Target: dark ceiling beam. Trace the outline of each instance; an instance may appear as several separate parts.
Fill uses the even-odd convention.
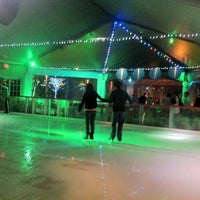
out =
[[[200,3],[199,0],[175,0],[178,2],[182,3],[183,5],[188,4],[186,5],[193,6],[199,8],[200,7]]]
[[[105,9],[100,6],[100,5],[96,3],[92,0],[88,0],[88,2],[89,2],[94,6],[96,7],[109,17],[112,18],[113,21],[117,18],[114,16],[109,12]]]

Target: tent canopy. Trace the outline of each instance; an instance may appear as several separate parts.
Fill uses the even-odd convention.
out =
[[[122,68],[132,69],[136,68],[159,67],[168,67],[177,64],[188,67],[200,67],[200,25],[199,20],[200,2],[197,0],[135,0],[134,1],[126,0],[121,1],[117,0],[34,0],[0,0],[0,62],[12,65],[26,65],[32,60],[36,61],[37,65],[42,67],[71,68],[77,68],[95,70],[100,70],[105,67],[111,70]]]

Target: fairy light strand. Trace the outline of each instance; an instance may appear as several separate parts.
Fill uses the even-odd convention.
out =
[[[139,42],[155,53],[158,56],[165,59],[165,60],[173,66],[186,68],[187,67],[187,69],[199,69],[200,65],[193,66],[180,66],[180,64],[178,64],[171,58],[166,54],[160,51],[149,42],[145,41],[144,36],[135,34],[126,28],[124,24],[115,21],[113,25],[113,26],[110,38],[108,37],[102,37],[86,39],[68,40],[55,41],[51,42],[52,41],[34,42],[12,43],[0,43],[0,48],[5,48],[24,47],[28,47],[32,46],[34,47],[38,46],[59,45],[63,45],[79,43],[92,43],[105,42],[109,42],[105,61],[103,67],[103,72],[109,71],[113,71],[107,68],[108,61],[111,51],[111,47],[113,42],[121,42],[131,40],[135,40]],[[187,33],[171,34],[167,34],[153,35],[149,36],[145,36],[146,39],[153,40],[159,39],[174,38],[188,38],[199,37],[200,33],[193,33],[189,34]],[[125,31],[126,36],[122,37],[114,38],[115,33],[117,25],[120,28]],[[149,66],[143,67],[148,70]],[[96,71],[95,68],[91,71]],[[68,68],[66,69],[70,69],[72,68]],[[126,35],[129,34],[128,36]],[[75,69],[74,67],[73,70]],[[131,69],[132,70],[135,68]]]
[[[80,68],[81,67],[71,67],[63,66],[55,67],[57,66],[53,66],[51,67],[33,67],[36,68],[46,69],[59,70],[76,71],[89,71],[98,72],[102,72],[102,69],[100,69],[93,67],[84,66]],[[159,68],[159,69],[164,71],[169,69],[169,68],[173,66],[167,66],[159,67],[155,66],[155,67],[150,66],[146,66],[142,68],[146,71],[148,71],[155,68]],[[182,66],[179,68],[191,70],[197,69],[200,69],[200,65],[195,65],[197,66],[192,66],[182,67]],[[117,68],[113,68],[115,69],[108,69],[107,73],[108,72],[115,72],[119,69]],[[128,69],[127,67],[127,71],[132,72],[137,68],[133,68],[129,67]]]
[[[128,35],[132,37],[131,38],[137,40],[139,42],[146,47],[152,51],[158,56],[165,59],[165,61],[169,63],[173,66],[178,67],[180,67],[180,64],[179,64],[172,59],[171,57],[159,50],[155,47],[149,42],[145,40],[142,36],[135,34],[132,36],[133,33],[126,28],[124,24],[120,23],[118,23],[118,27],[119,27],[127,33],[125,34],[130,34]],[[131,37],[124,37],[126,38],[122,38],[125,40],[130,38]],[[170,34],[171,35],[166,35],[169,37],[172,35]]]
[[[108,41],[115,42],[126,41],[130,40],[141,39],[145,36],[139,35],[133,34],[133,33],[128,31],[129,32],[129,36],[126,35],[125,37],[114,38],[114,36],[111,40],[109,37],[102,37],[86,39],[68,40],[52,41],[34,42],[26,42],[16,43],[18,42],[12,43],[0,43],[0,48],[4,48],[21,47],[40,46],[57,45],[64,45],[78,43],[89,43],[108,42]],[[146,36],[144,37],[151,40],[161,39],[174,38],[187,38],[200,37],[200,33],[193,33],[189,34],[183,33],[179,33],[181,34],[164,34],[158,35]],[[127,31],[125,32],[127,33]]]
[[[106,58],[104,63],[103,70],[102,70],[104,74],[107,70],[107,67],[109,56],[111,52],[111,48],[113,40],[115,34],[115,30],[118,22],[116,20],[113,25],[113,26],[110,38],[109,45],[107,51]]]

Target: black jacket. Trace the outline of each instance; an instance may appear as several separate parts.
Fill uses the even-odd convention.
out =
[[[132,102],[127,92],[124,90],[120,88],[116,88],[118,89],[114,89],[111,93],[109,103],[113,103],[113,111],[116,112],[116,111],[123,112],[125,111],[125,105],[128,100],[131,104]]]
[[[78,111],[80,112],[81,111],[84,104],[85,104],[85,108],[88,109],[93,109],[97,108],[97,98],[101,100],[103,102],[107,102],[107,100],[100,97],[98,93],[95,91],[86,91],[83,96],[80,104],[79,105]]]

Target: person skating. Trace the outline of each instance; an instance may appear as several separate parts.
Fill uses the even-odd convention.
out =
[[[83,105],[85,105],[85,116],[86,130],[86,134],[84,138],[85,139],[89,139],[87,138],[94,139],[95,122],[97,106],[97,98],[101,100],[103,102],[108,102],[108,100],[104,99],[95,91],[92,83],[88,83],[86,86],[86,90],[84,94],[83,95],[81,102],[79,105],[78,109],[79,113],[82,109]]]
[[[115,88],[111,93],[109,101],[110,105],[112,103],[113,114],[112,119],[112,130],[111,135],[109,139],[114,140],[116,136],[116,132],[118,141],[121,141],[122,139],[122,131],[125,118],[125,106],[127,101],[129,101],[129,103],[132,103],[131,99],[126,91],[121,88],[121,84],[120,80],[115,80],[114,82],[114,86]]]

